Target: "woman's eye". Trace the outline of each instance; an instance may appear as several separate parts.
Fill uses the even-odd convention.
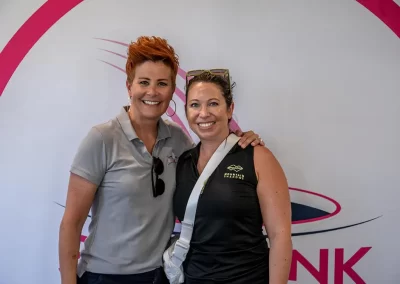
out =
[[[218,106],[218,103],[216,102],[210,102],[210,104],[208,105],[213,106]]]
[[[197,107],[198,107],[198,103],[192,103],[190,106],[194,108]]]
[[[146,81],[140,81],[139,84],[142,85],[147,86],[149,83]]]
[[[163,82],[160,82],[159,85],[162,86],[167,86],[167,83]]]

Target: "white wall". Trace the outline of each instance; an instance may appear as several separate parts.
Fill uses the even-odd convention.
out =
[[[399,283],[400,275],[396,270],[400,251],[397,239],[400,233],[398,222],[400,138],[400,38],[390,29],[357,1],[293,1],[283,0],[256,1],[203,0],[199,2],[179,0],[169,1],[85,0],[64,16],[41,37],[21,62],[0,96],[0,216],[0,284],[45,283],[59,283],[57,245],[59,224],[64,209],[55,203],[65,204],[69,166],[80,140],[90,127],[114,117],[127,101],[124,73],[102,61],[124,68],[125,59],[100,49],[126,54],[126,46],[95,39],[102,38],[127,43],[141,35],[157,35],[167,38],[180,55],[181,69],[228,67],[237,85],[235,92],[235,119],[243,130],[252,129],[261,135],[283,165],[291,187],[312,192],[292,190],[292,201],[333,213],[326,218],[293,223],[293,233],[307,233],[350,225],[379,217],[375,220],[353,227],[321,233],[293,236],[295,252],[291,277],[292,283],[329,283]],[[2,0],[0,4],[0,48],[4,48],[19,28],[45,1]],[[343,248],[345,262],[355,254],[354,260],[360,260],[350,269],[342,269],[340,257]],[[183,102],[176,96],[178,117],[184,122]],[[178,88],[183,89],[184,81],[178,77]],[[313,277],[311,265],[317,267]],[[2,52],[0,62],[6,62]],[[0,76],[4,76],[0,63]],[[303,212],[296,211],[294,217]]]

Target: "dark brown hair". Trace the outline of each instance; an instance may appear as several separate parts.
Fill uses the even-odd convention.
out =
[[[228,78],[226,78],[220,75],[213,74],[207,71],[203,73],[192,78],[189,82],[186,88],[186,105],[187,103],[188,97],[188,93],[192,85],[198,82],[211,83],[215,84],[217,86],[221,89],[222,93],[228,108],[230,107],[233,102],[232,88],[233,89],[235,85],[235,83],[231,84],[230,86]]]

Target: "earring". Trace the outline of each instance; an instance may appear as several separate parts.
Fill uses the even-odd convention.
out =
[[[128,97],[128,101],[127,110],[129,110],[131,106],[131,101],[132,97]]]
[[[171,100],[174,104],[174,111],[172,115],[170,115],[169,116],[168,111],[167,109],[166,115],[170,117],[174,116],[176,112],[176,104],[174,100],[173,99]]]

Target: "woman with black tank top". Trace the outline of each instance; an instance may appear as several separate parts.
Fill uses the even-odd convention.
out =
[[[283,170],[274,156],[267,148],[261,146],[242,148],[236,144],[229,152],[209,178],[199,198],[190,249],[183,264],[186,284],[202,283],[259,284],[263,283],[280,284],[288,282],[292,254],[291,231],[291,208],[287,182]],[[200,143],[193,149],[187,151],[180,156],[176,171],[176,190],[174,196],[174,212],[181,222],[184,218],[187,202],[194,186],[202,171],[217,148],[227,137],[230,132],[228,125],[233,113],[232,90],[228,70],[208,70],[188,71],[186,91],[186,113],[190,128],[200,137]],[[263,223],[267,232],[270,248],[262,231]]]

